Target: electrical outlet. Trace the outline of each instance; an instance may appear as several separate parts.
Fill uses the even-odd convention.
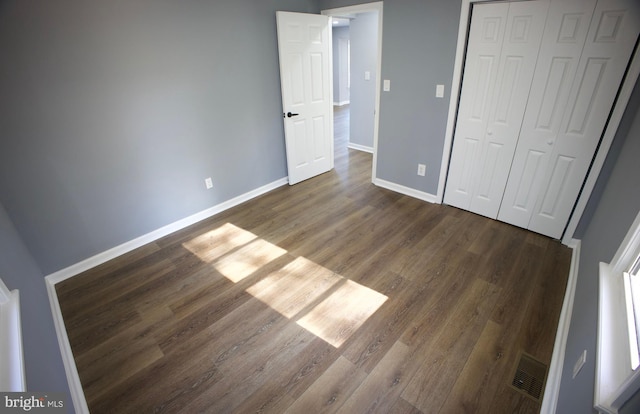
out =
[[[212,179],[213,178],[209,177],[205,179],[205,184],[207,189],[211,189],[213,186]]]
[[[425,176],[426,172],[426,165],[424,164],[418,164],[418,168],[417,173],[419,176]]]
[[[584,350],[574,365],[573,372],[573,378],[577,377],[576,376],[582,368],[586,361],[587,351],[588,350]]]

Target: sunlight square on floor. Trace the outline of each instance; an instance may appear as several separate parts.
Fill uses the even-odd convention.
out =
[[[284,316],[297,322],[297,324],[337,348],[341,346],[388,298],[384,295],[338,274],[303,257],[298,257],[285,266],[268,274],[247,288],[247,292]],[[232,282],[237,283],[256,273],[260,269],[287,253],[287,251],[254,235],[254,234],[227,222],[220,227],[182,244],[202,260],[211,263],[214,268]]]

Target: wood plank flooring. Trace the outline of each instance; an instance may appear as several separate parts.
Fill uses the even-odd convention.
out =
[[[447,206],[430,204],[371,185],[371,154],[348,149],[348,107],[336,111],[335,170],[293,186],[285,186],[58,284],[57,293],[90,412],[95,413],[209,412],[216,413],[538,413],[541,404],[509,387],[517,358],[522,350],[549,365],[570,262],[570,249],[548,238]]]

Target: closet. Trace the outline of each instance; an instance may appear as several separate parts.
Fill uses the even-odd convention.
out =
[[[533,0],[529,1],[477,4],[473,6],[456,126],[444,200],[448,204],[556,238],[562,235],[593,158],[637,40],[640,29],[640,4],[635,0]]]

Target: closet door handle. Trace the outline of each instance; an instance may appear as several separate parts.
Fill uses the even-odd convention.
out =
[[[300,115],[297,113],[287,112],[286,116],[289,118]]]

